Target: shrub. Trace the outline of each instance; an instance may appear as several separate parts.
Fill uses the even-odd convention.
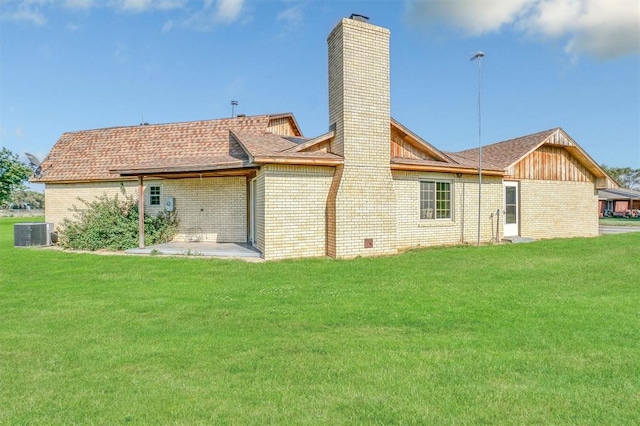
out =
[[[123,193],[122,197],[110,198],[105,194],[90,202],[79,199],[85,206],[84,210],[73,206],[74,219],[64,219],[61,225],[59,239],[60,245],[64,248],[95,251],[100,249],[115,250],[123,250],[138,246],[138,204],[136,199]],[[145,231],[145,246],[170,241],[177,231],[178,223],[175,214],[162,211],[156,217],[145,215],[144,219]]]

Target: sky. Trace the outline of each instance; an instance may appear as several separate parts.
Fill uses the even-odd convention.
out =
[[[99,128],[231,117],[231,100],[239,101],[234,112],[249,115],[292,112],[307,138],[328,132],[327,36],[340,19],[354,13],[370,17],[370,23],[390,29],[391,85],[391,116],[442,151],[460,151],[561,126],[600,165],[640,168],[640,3],[636,0],[386,0],[372,1],[275,0],[0,0],[0,143],[25,159],[25,151],[43,159],[63,132]],[[486,53],[481,62],[469,60],[478,50]]]

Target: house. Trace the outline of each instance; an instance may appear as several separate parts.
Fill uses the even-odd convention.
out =
[[[335,258],[394,254],[403,248],[497,240],[504,235],[548,238],[598,235],[597,189],[607,185],[607,174],[560,128],[483,147],[482,179],[480,183],[476,149],[457,153],[441,151],[390,116],[389,61],[389,31],[354,16],[341,20],[328,37],[329,99],[329,132],[313,138],[304,137],[293,115],[288,113],[169,124],[122,127],[64,133],[42,164],[42,172],[37,181],[46,184],[46,220],[58,226],[78,197],[89,199],[98,195],[119,193],[121,185],[139,198],[141,210],[155,214],[167,206],[175,209],[181,225],[177,238],[187,240],[196,234],[202,239],[223,242],[250,242],[268,259],[327,256]],[[479,210],[479,192],[483,203]]]
[[[601,217],[609,215],[614,216],[623,216],[632,215],[632,211],[640,210],[640,191],[624,188],[611,188],[607,189],[601,189],[598,191],[599,205],[598,209]]]

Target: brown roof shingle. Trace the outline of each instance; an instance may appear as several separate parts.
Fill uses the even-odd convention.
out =
[[[485,166],[485,161],[487,166],[499,169],[505,169],[520,159],[544,141],[555,132],[559,129],[555,128],[533,134],[496,143],[482,147],[482,151],[483,169]],[[459,161],[466,164],[478,164],[479,149],[476,148],[455,153],[446,153]]]
[[[246,152],[230,135],[229,130],[240,130],[249,134],[263,134],[267,129],[270,119],[269,115],[153,125],[130,126],[64,133],[42,163],[42,175],[35,181],[40,182],[101,180],[120,179],[119,175],[109,170],[139,168],[146,165],[152,165],[158,167],[229,163],[241,165],[249,159]]]

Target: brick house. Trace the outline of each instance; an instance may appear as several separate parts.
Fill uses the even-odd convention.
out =
[[[482,209],[478,216],[479,173],[476,149],[452,154],[438,149],[390,117],[389,60],[389,31],[357,19],[342,19],[328,37],[329,61],[329,132],[318,137],[304,138],[292,113],[179,123],[113,128],[64,133],[42,164],[42,175],[33,181],[46,183],[46,220],[58,225],[78,198],[88,199],[104,193],[115,195],[123,187],[137,196],[144,211],[152,214],[163,210],[166,201],[174,205],[181,224],[177,239],[189,240],[196,233],[204,240],[223,242],[250,242],[268,259],[327,256],[338,258],[392,254],[409,247],[475,242],[478,234],[484,243],[507,234],[544,238],[597,235],[597,188],[607,187],[607,175],[561,128],[483,147]]]

